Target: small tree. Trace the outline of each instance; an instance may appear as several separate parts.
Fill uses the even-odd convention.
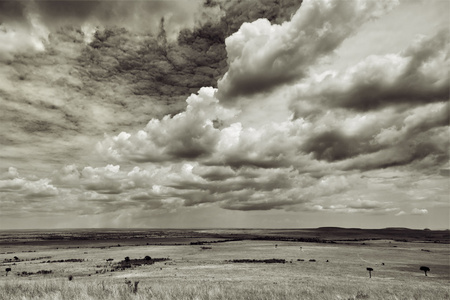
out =
[[[8,272],[12,271],[11,270],[11,268],[7,268],[5,269],[6,273],[6,276],[8,276]]]
[[[369,271],[369,278],[371,278],[371,273],[373,270],[374,269],[369,267],[365,269],[368,271]]]
[[[424,271],[425,275],[426,276],[427,276],[427,272],[431,271],[430,270],[430,268],[425,266],[421,266],[420,269],[422,271]]]
[[[149,256],[145,256],[145,258],[143,258],[147,261],[150,261],[151,259],[151,257]]]
[[[131,259],[127,256],[127,258],[126,256],[124,260],[126,261],[124,262],[129,262],[130,260]]]

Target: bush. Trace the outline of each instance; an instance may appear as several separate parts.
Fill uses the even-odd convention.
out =
[[[227,261],[227,262],[238,263],[286,263],[286,260],[284,259],[278,259],[272,258],[274,259],[264,259],[260,260],[254,259],[236,259]]]

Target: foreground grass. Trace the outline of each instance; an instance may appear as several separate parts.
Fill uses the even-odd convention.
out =
[[[448,258],[450,253],[448,245],[378,241],[351,245],[279,242],[277,248],[272,241],[238,241],[212,245],[207,251],[193,245],[145,246],[128,246],[104,248],[58,248],[36,248],[37,252],[22,252],[22,248],[9,248],[9,253],[0,254],[0,262],[18,255],[21,261],[0,263],[0,300],[63,299],[106,299],[110,300],[133,299],[179,299],[183,300],[258,299],[342,299],[346,300],[365,299],[416,299],[431,300],[450,299],[448,285],[450,278]],[[113,264],[105,259],[112,258],[114,262],[120,262],[125,257],[142,258],[146,255],[153,257],[170,257],[169,261],[111,272]],[[418,269],[422,265],[430,266],[431,270],[427,277]],[[367,267],[373,267],[372,279],[368,277]],[[263,263],[263,261],[277,261],[282,258],[284,263]],[[13,268],[7,277],[3,270],[8,267]],[[52,270],[51,274],[41,274],[39,270]],[[22,277],[23,272],[33,273]],[[133,285],[139,280],[137,290]],[[73,280],[69,282],[68,277],[73,275]],[[48,263],[49,260],[63,262]],[[425,246],[428,251],[421,251]]]
[[[303,280],[280,282],[270,282],[254,281],[250,282],[193,280],[181,281],[152,281],[144,279],[136,279],[128,283],[111,279],[90,281],[86,280],[74,281],[59,279],[39,279],[34,281],[19,279],[0,282],[0,299],[11,300],[44,299],[71,299],[106,299],[110,300],[135,299],[178,299],[182,300],[261,299],[372,299],[450,299],[448,287],[431,283],[418,283],[380,281],[374,280],[369,281],[358,278],[349,279],[337,278],[311,278]],[[134,287],[135,281],[140,281],[136,291]]]

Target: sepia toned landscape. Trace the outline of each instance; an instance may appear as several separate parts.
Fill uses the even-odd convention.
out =
[[[117,300],[121,299],[230,300],[326,299],[335,300],[450,300],[450,0],[0,0],[0,300]]]
[[[139,229],[129,230],[107,229],[92,230],[12,231],[2,231],[0,237],[1,260],[0,299],[209,299],[449,299],[450,263],[449,231],[414,230],[402,228],[391,228],[375,230],[333,228],[313,229],[285,230],[253,229],[157,230]],[[431,270],[425,274],[420,268],[425,266]]]

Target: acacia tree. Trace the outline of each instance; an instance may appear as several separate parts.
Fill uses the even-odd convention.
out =
[[[427,276],[427,272],[431,271],[430,270],[430,268],[425,266],[421,266],[420,269],[422,271],[424,271],[425,275],[426,276]]]
[[[6,273],[6,276],[8,276],[8,272],[12,271],[11,270],[11,268],[7,268],[5,269]]]
[[[374,269],[369,267],[365,269],[368,271],[369,271],[369,278],[371,278],[371,273],[373,270]]]

